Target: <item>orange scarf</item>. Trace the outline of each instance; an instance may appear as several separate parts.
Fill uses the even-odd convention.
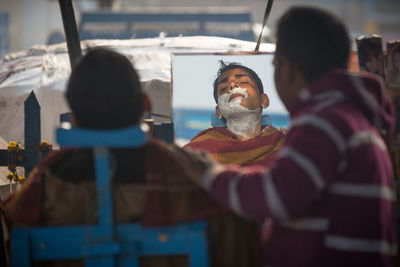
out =
[[[188,143],[185,148],[199,149],[209,152],[216,161],[222,164],[251,165],[260,165],[267,166],[272,161],[275,154],[282,144],[284,139],[284,134],[272,126],[263,126],[262,131],[259,136],[248,140],[239,140],[236,135],[231,132],[225,127],[217,127],[208,129],[201,132]]]

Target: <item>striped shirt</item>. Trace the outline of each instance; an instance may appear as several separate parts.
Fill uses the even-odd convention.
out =
[[[337,69],[325,75],[312,84],[300,94],[297,104],[290,110],[292,121],[282,148],[274,165],[269,170],[259,166],[244,167],[232,166],[215,166],[207,171],[203,178],[203,185],[219,203],[230,208],[238,214],[250,219],[273,217],[274,226],[263,233],[263,251],[264,263],[268,266],[393,266],[397,248],[395,198],[392,169],[386,145],[379,133],[390,132],[393,124],[392,107],[386,99],[379,81],[367,74],[352,74]]]

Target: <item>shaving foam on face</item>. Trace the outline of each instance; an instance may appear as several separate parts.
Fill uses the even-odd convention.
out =
[[[227,128],[232,132],[237,135],[248,138],[252,137],[249,135],[254,132],[254,131],[261,122],[261,107],[253,110],[247,108],[242,106],[241,103],[243,99],[248,97],[247,89],[238,87],[233,89],[229,93],[218,96],[218,106],[222,116],[226,119],[227,123]],[[229,100],[233,94],[242,94],[243,96],[236,97],[230,101]]]

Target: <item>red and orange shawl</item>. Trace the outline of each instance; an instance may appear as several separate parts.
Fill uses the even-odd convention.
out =
[[[259,136],[248,140],[241,140],[234,134],[225,127],[218,127],[210,128],[201,132],[190,141],[184,148],[189,148],[203,150],[209,152],[216,161],[222,164],[251,165],[259,165],[268,166],[272,161],[279,148],[283,144],[284,134],[273,126],[267,125],[263,127],[263,128]]]

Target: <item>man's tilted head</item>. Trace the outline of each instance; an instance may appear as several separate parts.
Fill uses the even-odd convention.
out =
[[[129,60],[124,56],[116,52],[105,49],[93,49],[86,54],[77,64],[72,72],[67,86],[66,97],[77,122],[80,127],[98,129],[110,129],[126,127],[138,124],[143,112],[143,95],[138,75]]]
[[[261,117],[262,109],[269,106],[269,100],[266,94],[263,93],[263,86],[261,80],[255,72],[249,68],[237,63],[231,63],[227,65],[221,61],[222,66],[218,72],[218,76],[214,82],[214,97],[217,104],[216,113],[220,120],[223,116],[227,122],[227,128],[233,133],[247,139],[259,135],[261,128]]]
[[[226,118],[227,112],[239,113],[248,110],[256,110],[260,112],[269,105],[269,99],[263,92],[263,85],[258,75],[251,69],[238,63],[231,63],[227,65],[221,61],[221,67],[218,72],[217,77],[214,82],[214,97],[217,104],[217,115],[221,111],[222,115]]]
[[[221,60],[220,62],[221,66],[217,73],[217,78],[214,80],[213,85],[214,90],[213,93],[214,99],[217,104],[218,104],[218,97],[219,93],[218,88],[222,80],[226,78],[225,75],[222,77],[225,72],[234,69],[240,69],[250,77],[254,83],[255,83],[260,94],[260,95],[264,93],[264,90],[262,82],[258,75],[251,69],[238,63],[232,62],[233,63],[226,64]]]

